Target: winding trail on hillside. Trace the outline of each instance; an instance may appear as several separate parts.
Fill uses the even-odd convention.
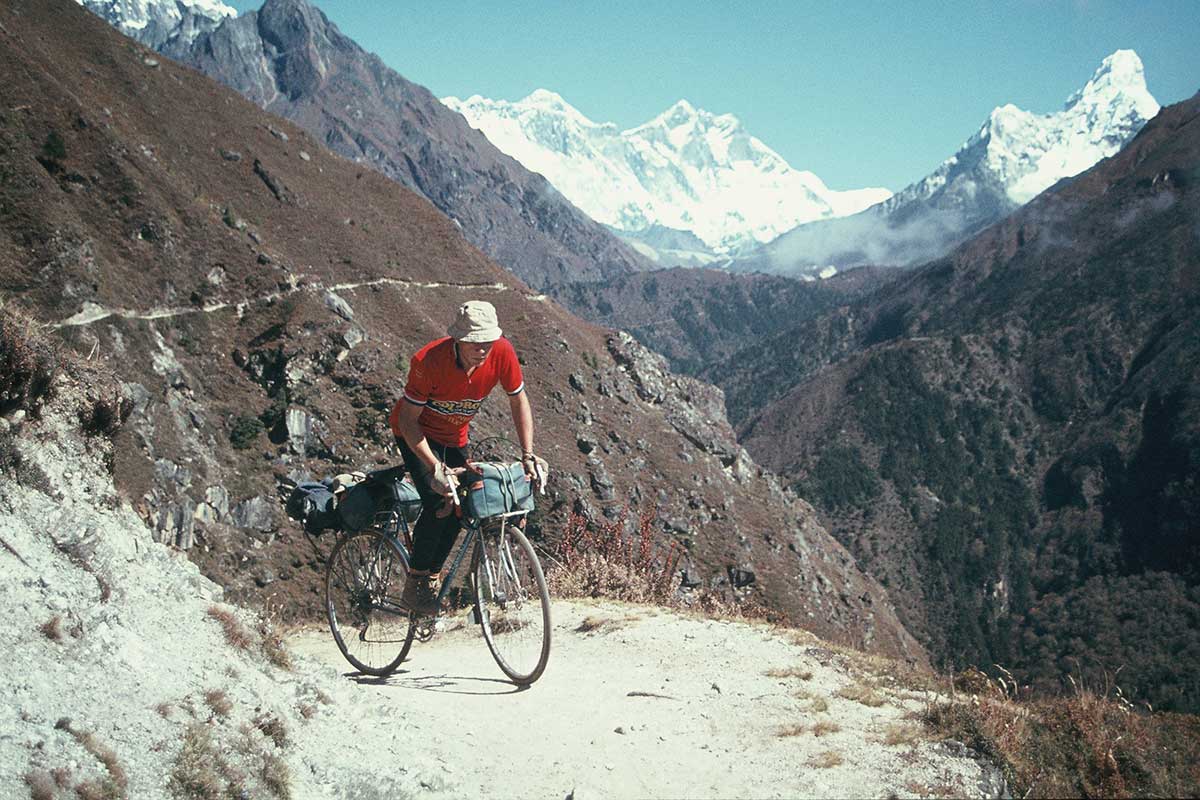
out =
[[[327,285],[319,282],[305,283],[303,276],[297,276],[297,280],[288,288],[266,293],[262,295],[237,301],[225,301],[196,306],[164,307],[147,310],[121,309],[108,308],[97,303],[85,302],[79,312],[60,322],[50,325],[52,329],[85,326],[113,317],[138,320],[153,320],[202,313],[210,313],[233,308],[240,316],[246,308],[254,304],[274,301],[299,292],[335,292],[352,291],[363,287],[390,286],[405,288],[429,289],[448,288],[491,291],[505,291],[513,288],[501,282],[476,283],[423,282],[393,278],[379,278],[356,282],[349,282]]]
[[[442,763],[446,785],[431,787],[431,793],[452,796],[558,798],[884,797],[893,794],[983,797],[981,765],[955,746],[929,741],[912,717],[926,699],[866,671],[882,662],[832,650],[809,634],[764,625],[687,617],[665,610],[616,603],[556,602],[553,646],[547,671],[535,685],[521,691],[505,679],[466,614],[450,619],[446,630],[426,644],[416,643],[408,661],[387,680],[358,675],[342,658],[326,629],[303,630],[290,638],[293,651],[334,667],[411,726],[424,741],[400,743]],[[839,695],[870,683],[882,705],[872,706]]]

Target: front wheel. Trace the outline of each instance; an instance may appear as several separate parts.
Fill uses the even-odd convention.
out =
[[[540,677],[548,661],[551,637],[550,600],[542,568],[532,546],[522,532],[514,526],[507,525],[497,530],[481,532],[476,544],[472,565],[475,613],[490,651],[503,672],[518,685],[529,685]]]
[[[409,652],[417,626],[398,602],[404,587],[406,573],[399,555],[378,531],[367,530],[346,536],[335,546],[329,558],[326,573],[326,611],[333,637],[344,657],[361,672],[380,677],[393,673]]]

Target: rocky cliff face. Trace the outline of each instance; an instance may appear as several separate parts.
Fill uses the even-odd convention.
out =
[[[0,207],[0,275],[24,307],[76,351],[114,365],[131,411],[112,454],[116,482],[161,541],[185,550],[232,600],[269,603],[295,615],[313,614],[319,607],[319,555],[280,518],[277,492],[284,479],[394,461],[384,416],[400,390],[410,355],[442,331],[457,304],[473,296],[493,301],[522,359],[538,424],[538,448],[554,467],[553,492],[536,521],[539,535],[551,541],[567,513],[619,515],[621,506],[637,501],[657,508],[663,538],[682,542],[702,579],[729,590],[731,569],[741,570],[737,592],[766,599],[790,619],[844,639],[922,658],[897,621],[884,593],[816,524],[809,510],[786,495],[736,446],[713,389],[675,377],[636,344],[582,322],[525,286],[465,242],[459,229],[418,195],[327,151],[311,136],[185,68],[159,59],[69,3],[43,1],[4,11],[1,56],[5,74],[19,76],[0,88],[4,106],[0,165],[10,175]],[[477,438],[510,430],[507,409],[486,404],[475,425]]]
[[[176,37],[161,43],[139,38],[174,59],[194,67],[239,92],[272,113],[290,119],[336,153],[369,166],[423,196],[454,221],[470,242],[537,289],[547,289],[565,281],[604,279],[648,266],[635,252],[567,202],[550,184],[501,152],[423,87],[408,81],[346,37],[320,11],[304,0],[268,0],[260,10],[225,19],[218,27],[192,38]]]
[[[880,292],[739,354],[711,376],[726,387],[742,440],[754,454],[817,504],[836,535],[893,592],[905,622],[945,663],[1001,663],[1037,685],[1055,688],[1072,663],[1125,664],[1126,688],[1160,708],[1196,709],[1200,699],[1189,676],[1200,648],[1194,614],[1200,609],[1195,531],[1200,518],[1193,488],[1200,479],[1200,410],[1197,335],[1200,240],[1197,229],[1200,170],[1200,98],[1165,109],[1119,154],[1039,198],[946,257],[905,276]]]

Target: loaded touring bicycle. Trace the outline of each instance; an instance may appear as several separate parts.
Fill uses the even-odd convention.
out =
[[[406,478],[403,466],[372,472],[337,500],[326,484],[301,484],[293,491],[288,510],[312,535],[328,525],[343,531],[328,558],[325,575],[325,606],[332,634],[341,652],[355,668],[369,675],[386,676],[394,672],[409,654],[414,640],[427,641],[435,634],[437,617],[420,617],[400,604],[412,550],[412,527],[423,508],[415,487]],[[471,613],[500,669],[517,685],[530,685],[544,672],[550,649],[550,602],[542,567],[522,528],[534,507],[533,486],[519,463],[473,462],[461,476],[454,496],[463,524],[458,547],[440,584],[439,607],[453,601],[472,605]],[[454,579],[465,564],[465,587]]]

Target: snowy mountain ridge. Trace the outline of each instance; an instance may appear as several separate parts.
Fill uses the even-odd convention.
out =
[[[554,92],[540,88],[518,102],[494,100],[475,95],[465,100],[448,96],[441,101],[461,114],[499,148],[527,167],[544,175],[562,194],[597,221],[632,234],[654,228],[690,232],[717,253],[729,253],[770,240],[801,223],[854,213],[891,196],[887,189],[872,188],[841,192],[832,190],[813,172],[794,170],[782,157],[748,132],[734,114],[712,114],[682,99],[645,124],[622,131],[612,123],[596,123]]]
[[[227,17],[237,17],[237,10],[219,0],[76,0],[77,3],[108,22],[126,35],[156,49],[167,42],[180,37],[188,43],[202,32],[214,29]]]
[[[1003,195],[1014,207],[1024,204],[1059,180],[1078,174],[1121,149],[1161,107],[1146,87],[1143,63],[1133,50],[1119,50],[1106,57],[1086,85],[1068,98],[1061,111],[1043,114],[1026,111],[1010,103],[995,108],[977,132],[929,176],[896,194],[883,208],[895,208],[915,200],[932,197],[966,169],[976,168],[1003,189]]]

